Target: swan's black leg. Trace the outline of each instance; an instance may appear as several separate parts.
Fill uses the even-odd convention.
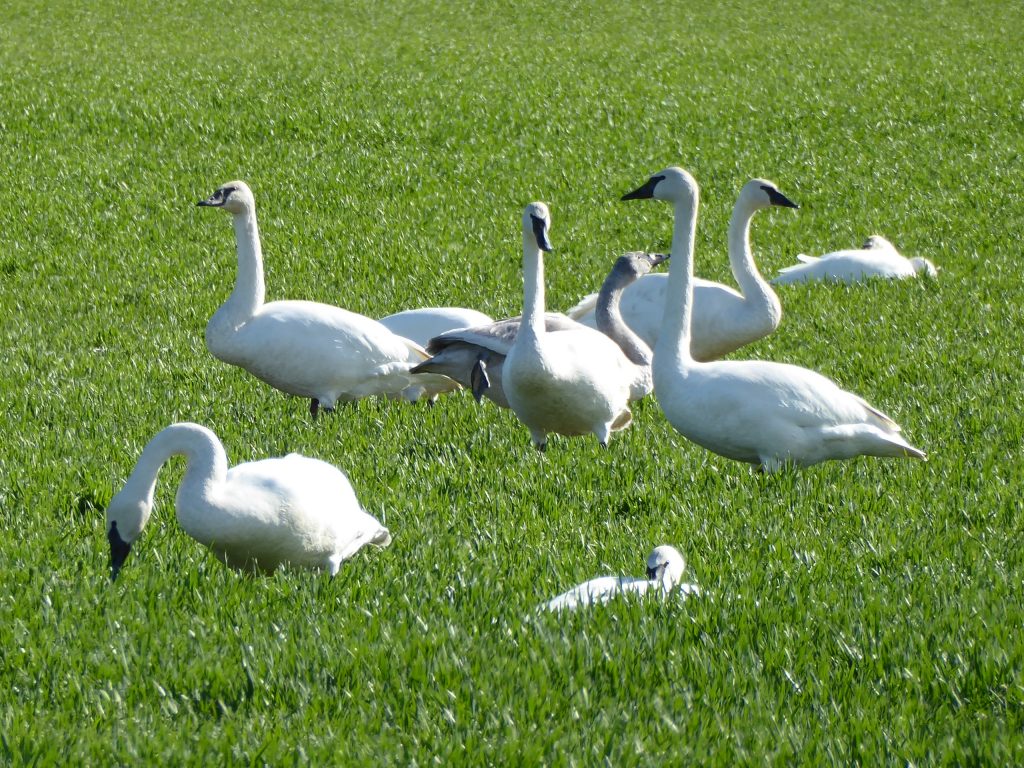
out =
[[[310,403],[309,410],[312,418],[315,420],[318,418],[319,408],[319,400],[315,398],[311,398]]]

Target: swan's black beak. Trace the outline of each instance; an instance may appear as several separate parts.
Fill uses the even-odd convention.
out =
[[[208,207],[223,207],[231,193],[234,192],[236,188],[232,186],[225,186],[217,189],[208,199],[197,202],[197,206]]]
[[[131,549],[131,545],[122,539],[117,529],[116,521],[112,521],[108,534],[108,540],[110,544],[111,558],[111,581],[116,580],[120,570]]]
[[[547,236],[547,222],[542,218],[536,216],[531,213],[531,217],[533,230],[538,246],[542,251],[547,252],[553,251]]]
[[[762,186],[762,188],[767,194],[772,205],[777,206],[798,209],[800,206],[792,201],[778,190],[767,186]]]
[[[658,573],[658,569],[656,568],[648,567],[646,570],[648,580],[656,580]]]
[[[671,254],[649,253],[647,256],[652,268],[657,266],[664,262],[669,260]]]
[[[664,176],[653,176],[642,186],[622,196],[620,200],[648,199],[652,198],[657,184],[664,179]]]

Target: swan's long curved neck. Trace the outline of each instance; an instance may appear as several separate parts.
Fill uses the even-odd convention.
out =
[[[728,230],[728,253],[731,270],[746,301],[777,307],[777,313],[781,314],[781,305],[774,291],[760,273],[754,260],[750,243],[750,228],[751,222],[758,208],[746,203],[742,199],[737,201],[732,213]]]
[[[629,360],[636,365],[643,366],[651,365],[653,355],[647,344],[629,328],[622,317],[620,307],[622,292],[632,280],[619,269],[614,269],[608,276],[601,287],[595,311],[595,319],[598,330],[611,338],[620,348]]]
[[[546,331],[545,320],[545,298],[543,252],[535,244],[527,242],[528,238],[524,238],[523,251],[524,298],[522,321],[517,336],[522,336],[527,340],[537,341]]]
[[[178,492],[187,493],[197,498],[208,498],[214,487],[224,482],[227,472],[227,459],[222,445],[215,435],[206,428],[193,424],[175,424],[167,427],[153,437],[143,450],[121,493],[128,498],[140,500],[151,508],[157,476],[163,464],[175,455],[185,455],[187,462],[187,467]]]
[[[699,197],[694,189],[692,203],[682,198],[674,203],[674,222],[668,285],[661,331],[654,352],[655,359],[673,360],[682,364],[692,364],[693,360],[690,349],[694,278],[694,245]]]
[[[233,221],[237,252],[237,272],[236,283],[231,295],[218,312],[235,328],[252,317],[264,303],[265,289],[261,245],[255,210],[247,210],[233,215]]]

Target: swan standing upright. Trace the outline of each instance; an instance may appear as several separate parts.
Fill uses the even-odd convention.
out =
[[[432,372],[448,376],[471,389],[478,402],[485,396],[500,407],[509,407],[502,385],[503,368],[506,355],[514,342],[521,323],[520,316],[484,325],[449,331],[433,338],[426,345],[433,358],[413,368],[413,373]],[[649,373],[652,356],[649,346],[634,334],[624,322],[619,311],[619,298],[624,288],[667,258],[664,254],[630,252],[618,258],[602,286],[597,304],[600,331],[616,342],[629,360],[647,371],[647,375],[639,377],[629,399],[636,400],[648,395],[654,385]],[[556,313],[545,313],[545,328],[548,333],[580,328],[578,323]]]
[[[760,273],[755,263],[750,244],[750,228],[753,217],[760,210],[775,206],[789,208],[798,207],[771,182],[763,179],[752,179],[742,187],[733,209],[728,230],[728,253],[731,269],[740,291],[716,282],[695,278],[691,352],[695,360],[704,361],[716,359],[774,332],[782,319],[782,307],[776,294]],[[623,292],[621,302],[623,319],[652,349],[657,343],[665,308],[668,279],[667,274],[654,274],[642,278]],[[591,294],[567,313],[585,325],[596,327],[595,299]]]
[[[285,393],[310,398],[310,412],[315,418],[319,408],[332,409],[338,401],[348,401],[371,395],[398,393],[414,382],[408,370],[427,356],[425,351],[413,342],[396,335],[371,318],[330,305],[307,301],[277,301],[266,304],[261,246],[252,191],[243,181],[227,183],[196,205],[221,208],[233,214],[238,264],[236,285],[229,299],[218,309],[206,327],[206,345],[215,358],[240,367]]]
[[[188,464],[176,494],[176,516],[187,534],[209,548],[230,567],[268,572],[285,563],[303,567],[324,568],[334,576],[343,562],[368,543],[384,548],[391,540],[388,530],[362,509],[346,476],[331,464],[296,454],[240,464],[228,470],[224,448],[213,431],[194,423],[176,423],[163,429],[147,443],[123,489],[114,496],[106,510],[108,540],[110,544],[112,578],[116,578],[133,544],[146,525],[152,509],[157,476],[161,467],[172,455],[185,455]]]
[[[582,326],[568,330],[548,333],[545,326],[543,252],[551,250],[548,234],[550,215],[545,204],[535,202],[526,207],[523,217],[524,310],[518,332],[504,362],[503,385],[510,407],[530,431],[533,443],[539,450],[545,450],[548,432],[570,435],[595,434],[602,445],[607,446],[612,431],[626,428],[632,419],[628,404],[631,390],[642,375],[638,367],[629,361],[615,342],[600,332]]]
[[[899,426],[889,417],[816,372],[801,367],[765,361],[722,361],[702,363],[694,360],[689,347],[694,296],[693,256],[699,194],[694,177],[678,167],[670,167],[651,177],[645,185],[623,196],[623,200],[654,198],[674,203],[675,215],[668,294],[661,333],[655,351],[653,370],[656,399],[670,422],[684,436],[702,446],[728,458],[760,465],[765,472],[777,471],[786,461],[804,467],[832,459],[845,459],[860,455],[925,458],[925,454],[902,439]]]
[[[860,249],[841,250],[816,257],[800,254],[796,257],[800,263],[780,269],[780,274],[771,280],[772,284],[780,285],[808,281],[829,281],[851,283],[875,277],[894,279],[905,279],[923,273],[929,277],[936,277],[938,270],[932,262],[922,257],[908,259],[900,254],[889,240],[879,235],[871,235]]]

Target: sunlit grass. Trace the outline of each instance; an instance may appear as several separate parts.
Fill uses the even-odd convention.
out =
[[[266,3],[50,4],[15,1],[0,8],[0,334],[0,521],[0,754],[10,763],[381,763],[608,764],[778,762],[1010,764],[1022,762],[1022,426],[1020,260],[1024,17],[1014,3],[722,4]],[[323,300],[375,316],[426,304],[466,305],[499,317],[519,311],[519,218],[525,202],[548,201],[553,219],[548,305],[564,309],[595,287],[621,250],[669,247],[670,209],[618,203],[618,197],[670,162],[687,167],[703,186],[697,270],[729,282],[724,233],[734,196],[750,176],[771,177],[802,209],[758,216],[753,247],[766,274],[807,253],[853,246],[875,231],[943,268],[938,280],[850,287],[798,286],[780,291],[786,315],[777,334],[736,354],[812,366],[891,414],[930,456],[927,464],[862,459],[767,477],[687,444],[648,401],[606,452],[591,440],[554,438],[542,457],[512,415],[458,394],[430,408],[366,401],[312,424],[305,407],[207,354],[202,329],[235,280],[234,244],[227,216],[194,207],[224,181],[245,178],[257,197],[269,297]],[[348,473],[364,505],[393,530],[393,546],[360,554],[334,579],[299,571],[252,579],[229,571],[181,531],[171,515],[180,462],[162,473],[154,517],[116,584],[109,583],[102,510],[156,430],[187,418],[218,432],[233,463],[295,451],[332,461]],[[679,546],[707,599],[614,605],[579,616],[534,616],[539,602],[598,573],[641,573],[646,552],[658,542]]]

